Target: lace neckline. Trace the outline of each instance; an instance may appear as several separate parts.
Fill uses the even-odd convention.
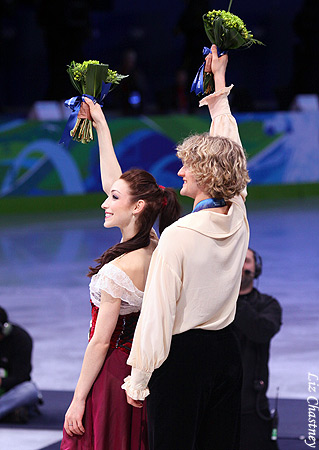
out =
[[[112,263],[124,255],[121,255],[117,258],[116,258],[105,265],[110,265],[118,271],[122,273],[126,278],[134,287],[137,292],[142,295],[144,294],[144,292],[138,289],[132,280],[127,274],[127,273]]]

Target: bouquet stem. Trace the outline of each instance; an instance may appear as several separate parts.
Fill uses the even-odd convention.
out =
[[[70,132],[70,134],[74,140],[79,141],[77,142],[87,143],[93,140],[94,140],[92,124],[92,121],[88,119],[78,118],[74,127]]]
[[[206,72],[204,72],[204,78],[203,82],[204,94],[207,95],[213,92],[214,92],[215,88],[214,78],[212,73]]]
[[[90,114],[90,110],[88,105],[84,102],[82,102],[75,126],[70,132],[70,134],[74,140],[83,143],[87,143],[94,140],[92,122],[92,118]]]

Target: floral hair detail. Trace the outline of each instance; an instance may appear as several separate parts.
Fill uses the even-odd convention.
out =
[[[167,199],[166,195],[165,197],[164,195],[162,201],[162,206],[163,208],[167,206],[167,201],[168,203]]]
[[[162,208],[166,207],[166,206],[168,202],[167,198],[164,193],[165,189],[165,187],[161,185],[158,185],[161,190],[162,190],[164,195],[163,194],[162,203]]]

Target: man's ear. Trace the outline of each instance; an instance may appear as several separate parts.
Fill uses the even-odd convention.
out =
[[[145,201],[143,200],[138,200],[136,203],[135,208],[134,206],[133,213],[134,215],[139,213],[144,209],[145,205]]]

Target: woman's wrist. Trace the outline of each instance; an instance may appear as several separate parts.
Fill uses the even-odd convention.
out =
[[[85,403],[86,401],[86,396],[80,395],[82,394],[77,394],[75,393],[73,398],[73,402],[78,403]]]
[[[86,402],[87,394],[85,394],[81,388],[82,392],[77,388],[76,388],[74,393],[73,400],[75,402],[81,403]]]
[[[108,127],[106,121],[95,122],[94,120],[95,126],[95,128],[98,133],[101,132],[107,131],[108,129]]]

